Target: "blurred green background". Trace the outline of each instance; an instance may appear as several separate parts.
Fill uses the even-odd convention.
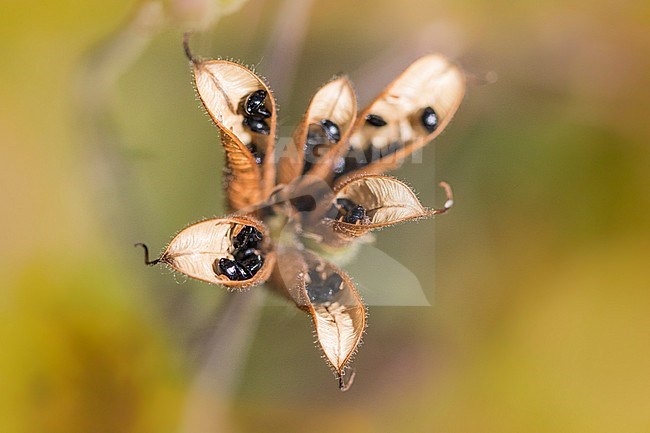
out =
[[[293,432],[649,432],[650,423],[650,2],[602,0],[501,2],[408,0],[251,0],[231,14],[211,23],[201,0],[168,1],[163,8],[130,1],[0,1],[0,121],[2,208],[0,319],[0,432],[15,432]],[[419,54],[438,50],[459,62],[470,76],[468,93],[452,125],[424,152],[424,164],[405,165],[395,174],[414,186],[424,204],[436,204],[434,183],[444,178],[454,186],[457,206],[446,216],[381,232],[376,246],[412,271],[424,289],[432,307],[371,307],[365,342],[353,364],[358,373],[354,387],[342,395],[315,347],[306,316],[286,306],[264,307],[248,356],[240,356],[233,387],[215,388],[216,402],[194,398],[201,357],[187,348],[205,347],[221,302],[228,296],[244,296],[145,267],[132,243],[145,240],[156,252],[185,224],[223,212],[218,134],[198,105],[180,44],[182,31],[198,16],[207,30],[193,36],[194,51],[206,57],[231,57],[256,66],[279,92],[283,135],[287,137],[316,88],[336,72],[348,71],[364,103]],[[200,410],[213,416],[209,427],[186,427]]]

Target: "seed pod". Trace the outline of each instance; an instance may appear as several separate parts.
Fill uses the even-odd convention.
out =
[[[358,237],[373,229],[382,228],[412,219],[427,217],[446,212],[452,205],[451,191],[447,184],[443,184],[447,195],[447,202],[442,209],[427,209],[421,205],[415,194],[406,184],[392,177],[380,175],[364,175],[350,180],[335,188],[332,206],[342,208],[345,212],[341,211],[334,220],[329,219],[334,231],[350,237]]]
[[[310,125],[320,124],[319,129],[332,143],[345,142],[356,117],[356,95],[347,77],[340,77],[334,79],[320,88],[311,101],[308,110],[294,133],[292,142],[288,144],[279,162],[279,182],[288,184],[294,179],[303,174],[305,165],[305,146],[307,142]],[[334,165],[337,161],[331,161],[331,163],[318,169],[316,175],[325,178],[331,169],[330,165]],[[321,158],[315,157],[308,161],[313,167]],[[332,122],[338,131],[331,127]]]
[[[311,315],[319,344],[327,360],[341,379],[346,366],[357,349],[366,325],[366,309],[354,285],[347,274],[325,260],[308,251],[300,251],[294,248],[285,248],[278,251],[278,259],[272,280],[278,285],[284,286],[288,295],[298,307]]]
[[[257,203],[273,189],[275,180],[275,167],[273,158],[264,158],[263,155],[273,155],[276,123],[276,115],[275,102],[269,90],[262,80],[249,69],[236,63],[223,60],[213,60],[205,61],[192,57],[186,44],[186,50],[192,61],[197,92],[207,111],[221,132],[222,143],[226,153],[226,162],[229,174],[225,180],[229,204],[233,210],[239,210]],[[247,110],[255,110],[255,116],[248,115]],[[256,163],[256,159],[263,161],[261,167]],[[256,148],[256,155],[247,147]],[[268,100],[268,108],[263,103]],[[239,108],[243,104],[245,109]]]
[[[464,77],[460,69],[443,57],[436,55],[429,55],[419,59],[408,68],[375,99],[360,115],[349,139],[349,148],[343,150],[347,168],[336,176],[348,178],[361,173],[373,173],[378,174],[395,168],[401,164],[404,159],[414,151],[421,148],[437,136],[449,122],[456,111],[463,97],[465,85]]]
[[[177,271],[196,279],[233,288],[243,288],[258,284],[268,278],[274,264],[274,253],[268,252],[269,244],[266,228],[259,221],[245,217],[230,217],[201,221],[184,229],[174,237],[161,256],[160,261],[169,265]]]

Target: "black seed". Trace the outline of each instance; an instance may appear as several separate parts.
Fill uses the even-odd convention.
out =
[[[421,121],[425,129],[430,133],[434,132],[438,126],[438,117],[436,113],[433,108],[428,106],[424,108],[421,118]]]
[[[241,264],[232,260],[224,258],[222,258],[213,262],[213,268],[217,275],[225,275],[229,280],[234,281],[242,281],[250,279],[254,275],[251,271]],[[258,271],[256,269],[255,273]]]
[[[325,154],[329,146],[323,146],[332,142],[337,143],[341,139],[339,127],[333,122],[327,119],[324,119],[319,122],[309,125],[307,137],[304,148],[304,159],[303,174],[307,173],[318,159]],[[339,172],[345,167],[337,164]]]
[[[328,212],[326,216],[333,219],[342,220],[348,223],[347,219],[352,218],[352,213],[355,209],[359,207],[363,209],[363,214],[361,217],[362,220],[365,216],[365,209],[361,206],[346,198],[339,198],[333,206],[336,210],[336,214],[331,208]],[[359,214],[360,210],[357,210],[357,214]],[[350,223],[354,224],[356,220]]]
[[[249,271],[251,275],[255,275],[263,265],[264,261],[260,254],[258,250],[250,248],[243,252],[239,251],[235,253],[235,257],[238,263],[239,264]]]
[[[262,119],[251,117],[244,117],[242,124],[247,127],[252,131],[264,135],[270,135],[270,128],[268,124]]]
[[[225,275],[229,280],[236,281],[240,275],[237,271],[237,263],[229,259],[222,258],[218,260],[215,260],[212,264],[212,268],[217,275]]]
[[[235,263],[235,267],[237,271],[237,280],[242,281],[250,279],[253,275],[247,268],[243,266],[239,263]]]
[[[313,196],[309,195],[304,195],[290,199],[290,202],[293,207],[300,212],[310,212],[316,209],[316,202]]]
[[[307,137],[304,147],[304,159],[303,174],[308,172],[320,156],[321,146],[328,143],[328,139],[325,134],[323,128],[320,124],[315,123],[309,126]]]
[[[352,200],[345,198],[340,198],[336,200],[336,203],[346,214],[350,212],[356,205]]]
[[[319,122],[321,126],[327,137],[331,142],[337,143],[341,140],[340,130],[337,124],[328,119],[324,119]]]
[[[330,289],[326,287],[319,285],[312,285],[307,286],[307,290],[309,298],[312,303],[317,303],[317,304],[321,303],[330,302],[333,296],[334,296],[334,292]]]
[[[247,145],[248,150],[251,152],[254,158],[257,165],[261,165],[263,161],[263,157],[259,154],[257,147],[254,143],[251,143]]]
[[[244,104],[244,110],[246,115],[256,118],[267,118],[271,117],[271,114],[265,106],[264,102],[267,96],[267,92],[264,90],[259,90],[250,94],[247,98]]]
[[[253,276],[261,269],[264,263],[263,257],[259,256],[254,256],[256,257],[251,257],[241,263]]]
[[[341,291],[341,285],[343,281],[342,277],[336,273],[332,274],[324,281],[318,273],[309,272],[311,283],[307,287],[307,291],[310,301],[317,304],[329,302],[333,299],[333,297]]]
[[[386,125],[387,125],[387,123],[381,116],[373,114],[368,114],[366,117],[366,122],[371,125],[377,127],[382,127]]]
[[[234,257],[236,261],[241,263],[242,262],[252,257],[257,256],[259,255],[259,251],[255,248],[241,248],[236,250],[233,254]]]
[[[263,239],[263,234],[253,226],[245,226],[237,235],[233,240],[233,244],[234,248],[238,250],[242,249],[244,250],[248,248],[256,248]]]
[[[355,224],[358,222],[362,222],[366,217],[366,211],[364,207],[360,205],[355,205],[347,214],[343,219],[344,222],[351,224]]]
[[[335,292],[339,292],[341,289],[341,284],[343,283],[343,279],[339,274],[335,273],[333,273],[327,278],[325,282],[325,286]]]

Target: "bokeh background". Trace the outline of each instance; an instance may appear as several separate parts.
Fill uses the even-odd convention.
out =
[[[132,1],[4,0],[0,2],[0,122],[2,211],[0,245],[0,432],[648,432],[650,423],[650,2],[601,0],[500,2],[419,0],[250,0],[227,10],[227,2],[193,0],[141,3]],[[199,55],[238,58],[268,76],[280,99],[283,134],[288,136],[315,89],[336,72],[349,72],[364,103],[420,53],[443,52],[463,66],[469,77],[468,94],[449,129],[424,151],[423,164],[405,165],[395,174],[416,187],[424,204],[436,204],[434,183],[444,178],[454,186],[457,207],[443,218],[382,231],[375,245],[418,277],[431,307],[371,307],[368,332],[355,362],[356,384],[344,395],[315,348],[307,316],[271,298],[222,306],[228,297],[248,297],[144,267],[133,242],[145,241],[159,251],[177,230],[199,218],[222,214],[221,155],[217,132],[198,105],[180,43],[183,29],[199,27],[191,42]],[[218,350],[210,346],[218,329],[233,331]],[[258,311],[254,302],[272,303]]]

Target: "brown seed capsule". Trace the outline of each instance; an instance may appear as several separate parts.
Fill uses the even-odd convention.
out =
[[[235,288],[253,285],[268,277],[273,261],[273,254],[263,254],[266,229],[257,220],[241,217],[232,217],[203,221],[189,226],[176,235],[160,258],[161,261],[168,264],[178,271],[196,279]],[[249,248],[258,252],[259,262],[245,253]]]
[[[292,140],[285,153],[279,160],[279,182],[287,184],[307,172],[315,169],[309,174],[325,179],[330,175],[333,166],[339,163],[340,158],[334,158],[334,147],[345,145],[345,139],[349,134],[356,118],[356,96],[349,80],[345,77],[338,77],[321,87],[311,100],[309,107],[302,121],[297,128]],[[336,145],[329,148],[325,148],[316,152],[315,148],[321,145]],[[331,128],[330,121],[337,129]],[[326,125],[321,125],[323,121],[327,121]]]

